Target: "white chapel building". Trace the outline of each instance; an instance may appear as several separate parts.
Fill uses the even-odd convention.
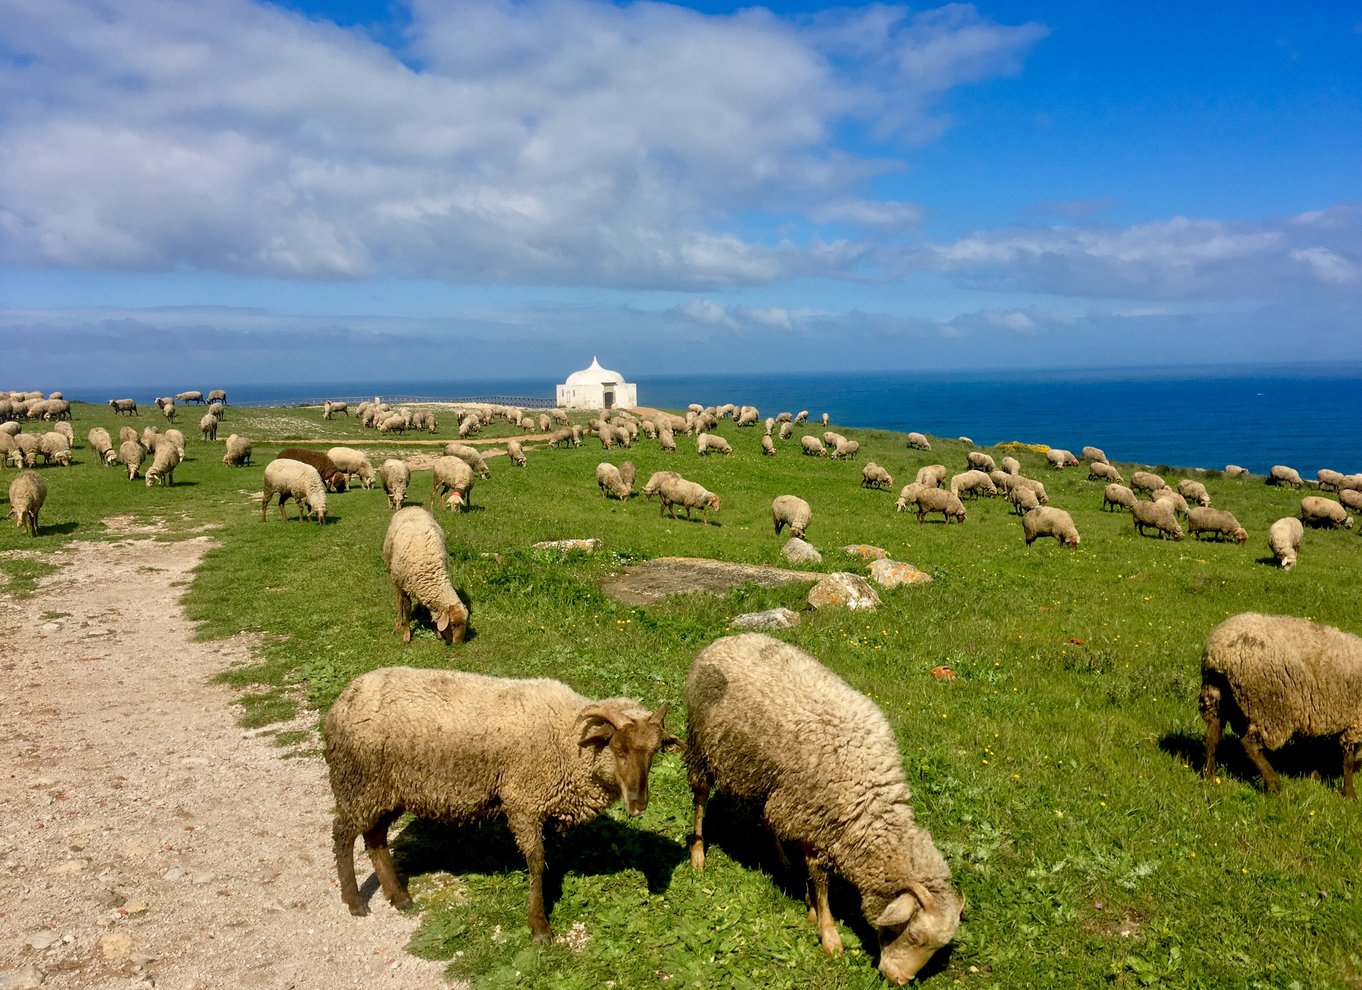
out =
[[[602,367],[594,356],[591,365],[587,368],[572,373],[556,390],[556,403],[560,408],[594,409],[632,408],[637,406],[637,388],[635,384],[625,382],[619,373]]]

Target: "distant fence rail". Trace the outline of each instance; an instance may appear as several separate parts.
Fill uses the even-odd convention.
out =
[[[406,395],[380,395],[381,400],[390,405],[437,403],[455,405],[492,404],[535,409],[545,409],[554,407],[555,403],[552,397],[537,396],[487,395],[483,396],[449,397]],[[256,400],[231,403],[237,407],[248,408],[322,406],[326,401],[345,402],[352,407],[362,402],[372,400],[373,395],[328,395],[323,397]]]

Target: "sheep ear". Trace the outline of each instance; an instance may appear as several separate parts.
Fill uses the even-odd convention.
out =
[[[909,893],[905,893],[900,895],[887,905],[880,915],[876,918],[874,924],[878,927],[890,927],[906,924],[920,908],[920,904],[916,897]]]

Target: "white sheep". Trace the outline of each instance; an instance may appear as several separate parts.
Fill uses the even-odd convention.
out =
[[[278,458],[265,465],[263,491],[261,507],[261,521],[265,523],[267,510],[273,497],[277,494],[280,518],[288,521],[284,503],[290,498],[294,498],[299,510],[299,521],[303,520],[305,515],[313,515],[319,524],[324,524],[327,511],[326,489],[319,472],[312,465],[286,458]]]
[[[815,437],[807,435],[801,436],[801,450],[803,454],[813,456],[822,457],[826,455],[826,449],[823,443]]]
[[[1183,537],[1183,531],[1177,522],[1173,502],[1160,499],[1152,501],[1137,500],[1130,506],[1135,530],[1144,536],[1146,527],[1152,527],[1157,530],[1161,539],[1168,538],[1179,540]]]
[[[761,439],[761,448],[763,456],[775,456],[776,452],[775,443],[769,435],[764,435]],[[783,424],[787,426],[790,424]]]
[[[1340,489],[1338,494],[1340,503],[1349,510],[1355,513],[1362,512],[1362,491],[1351,489]]]
[[[903,512],[911,505],[916,507],[918,493],[925,488],[932,487],[916,481],[903,487],[895,504],[896,512]]]
[[[794,422],[787,422],[780,424],[778,432],[780,441],[788,441],[793,437],[794,427]]]
[[[31,537],[38,536],[38,518],[47,496],[46,484],[40,475],[30,470],[25,470],[18,473],[8,487],[8,497],[11,508],[7,514],[13,517],[19,529],[27,528]]]
[[[1084,446],[1080,451],[1082,458],[1092,461],[1099,462],[1106,462],[1108,458],[1103,450],[1094,446]]]
[[[1039,496],[1032,486],[1014,484],[1007,489],[1006,500],[1012,504],[1019,515],[1023,515],[1031,510],[1042,506]]]
[[[1226,477],[1233,478],[1239,478],[1247,476],[1249,473],[1247,469],[1241,466],[1234,464],[1227,464],[1223,472]]]
[[[926,436],[918,432],[910,432],[906,435],[905,446],[913,449],[932,450],[931,445]]]
[[[358,476],[363,489],[368,490],[373,487],[375,479],[375,471],[367,455],[358,449],[342,446],[329,448],[327,454],[338,470],[346,473],[347,486],[353,476]]]
[[[447,571],[448,552],[444,532],[429,511],[418,505],[399,509],[391,517],[382,547],[382,556],[397,591],[398,613],[393,629],[401,632],[404,643],[411,640],[411,618],[413,602],[426,609],[439,636],[448,644],[464,642],[469,614],[468,610],[449,582]]]
[[[643,497],[649,500],[660,493],[660,487],[662,482],[668,478],[682,478],[679,473],[671,471],[659,471],[652,474],[642,490]]]
[[[223,461],[224,465],[231,466],[242,466],[251,462],[253,445],[249,437],[232,434],[226,440]]]
[[[1336,470],[1326,469],[1319,469],[1317,472],[1317,482],[1319,490],[1338,490],[1344,481],[1346,476]]]
[[[1187,532],[1200,540],[1202,533],[1214,533],[1218,541],[1222,536],[1232,539],[1242,545],[1247,541],[1247,533],[1234,515],[1228,511],[1204,506],[1196,506],[1189,509],[1187,516]]]
[[[916,474],[915,482],[927,487],[942,487],[948,470],[944,464],[932,464],[921,467]]]
[[[954,494],[959,496],[966,492],[970,492],[976,497],[981,494],[990,497],[996,496],[997,492],[996,486],[990,477],[981,470],[968,470],[952,477],[950,481],[949,490]]]
[[[1115,467],[1104,461],[1092,461],[1090,465],[1088,480],[1103,480],[1120,484],[1125,480]]]
[[[1069,513],[1059,508],[1044,506],[1038,506],[1026,511],[1022,518],[1022,522],[1026,546],[1030,546],[1038,537],[1053,536],[1062,545],[1071,549],[1079,547],[1080,537],[1072,518]]]
[[[1105,488],[1102,509],[1106,510],[1112,507],[1119,507],[1127,509],[1131,509],[1138,498],[1131,488],[1119,483],[1110,483]]]
[[[1169,501],[1174,507],[1175,514],[1185,518],[1188,512],[1189,506],[1182,495],[1170,488],[1164,488],[1151,493],[1153,501]]]
[[[916,824],[895,733],[875,704],[802,650],[760,633],[723,637],[702,650],[691,666],[686,683],[688,734],[685,756],[694,803],[691,867],[702,870],[705,862],[704,813],[713,788],[757,807],[779,841],[801,844],[813,890],[812,913],[825,954],[840,954],[842,944],[829,907],[828,882],[831,872],[846,878],[858,891],[863,914],[879,933],[879,971],[896,984],[906,983],[956,933],[965,898],[951,884],[951,871],[926,830]]]
[[[1284,517],[1274,522],[1268,530],[1268,546],[1283,570],[1290,571],[1296,565],[1303,536],[1303,525],[1300,520],[1294,517]]]
[[[620,798],[630,816],[642,814],[648,803],[648,775],[657,752],[679,749],[679,741],[664,729],[665,704],[652,714],[630,699],[591,700],[552,680],[513,680],[457,671],[387,667],[359,676],[345,688],[324,719],[325,754],[336,806],[332,837],[342,900],[355,916],[369,913],[354,876],[354,840],[362,835],[386,899],[400,910],[412,907],[411,898],[395,869],[387,843],[388,827],[404,812],[443,821],[474,822],[503,816],[527,863],[529,875],[528,922],[535,942],[553,937],[543,902],[544,826],[570,827],[590,821]]]
[[[1265,482],[1269,485],[1286,485],[1294,489],[1302,488],[1303,482],[1298,472],[1293,468],[1283,465],[1273,465]]]
[[[998,469],[993,457],[980,451],[970,451],[967,455],[967,469],[978,470],[986,473],[990,473]]]
[[[141,467],[147,455],[147,449],[137,440],[126,440],[121,443],[119,450],[120,461],[126,468],[129,480],[133,480],[139,477]]]
[[[208,413],[201,417],[199,424],[202,439],[209,441],[215,441],[219,422],[218,418],[210,413]]]
[[[1135,471],[1132,476],[1130,486],[1132,490],[1153,492],[1168,487],[1161,476],[1147,471]]]
[[[43,456],[45,465],[49,465],[54,462],[63,466],[70,466],[72,457],[70,441],[65,434],[53,431],[42,434],[39,438],[39,445],[38,452]]]
[[[1011,475],[1021,475],[1021,467],[1018,459],[1009,455],[1002,458],[1000,462],[1002,470]]]
[[[1047,462],[1057,471],[1066,467],[1077,466],[1079,462],[1076,456],[1069,450],[1057,448],[1052,448],[1045,453]]]
[[[707,511],[712,508],[717,514],[720,510],[720,497],[699,485],[680,477],[663,479],[659,486],[660,505],[659,510],[659,518],[665,510],[672,518],[676,518],[675,507],[680,506],[686,509],[686,518],[690,521],[692,509],[697,508],[701,509],[703,524],[708,525]]]
[[[863,467],[861,487],[870,487],[887,490],[892,487],[893,479],[886,469],[871,460]]]
[[[390,458],[383,461],[378,468],[378,476],[389,505],[392,509],[401,509],[410,480],[410,470],[404,461],[397,459]]]
[[[180,450],[170,437],[161,437],[154,447],[152,465],[145,471],[145,482],[148,488],[157,483],[167,486],[174,485],[174,470],[181,461]]]
[[[471,492],[474,482],[474,471],[464,460],[456,456],[446,455],[436,459],[433,465],[433,485],[428,508],[432,509],[438,500],[444,501],[448,508],[458,510],[467,509],[471,504]]]
[[[117,462],[118,458],[117,452],[113,449],[112,442],[109,432],[104,427],[94,427],[87,433],[87,439],[92,451],[96,456],[101,466],[109,466]]]
[[[712,451],[716,451],[726,456],[732,455],[732,447],[726,440],[719,436],[702,432],[697,435],[697,451],[701,456],[706,455]]]
[[[520,442],[514,438],[507,441],[507,454],[510,461],[515,467],[525,467],[527,462],[523,448]]]
[[[348,409],[348,403],[343,401],[335,402],[337,401],[326,400],[323,405],[323,419],[330,420],[336,413],[342,413],[348,417],[350,416]]]
[[[942,512],[944,521],[948,524],[953,521],[964,523],[967,518],[963,504],[956,493],[945,489],[923,488],[917,492],[915,502],[918,507],[917,518],[919,523],[924,522],[927,512]]]
[[[1306,496],[1301,500],[1300,517],[1302,522],[1312,526],[1353,528],[1353,520],[1341,503],[1321,496]]]
[[[1202,684],[1199,706],[1206,725],[1204,779],[1214,778],[1217,750],[1223,723],[1227,720],[1239,736],[1245,753],[1258,769],[1268,792],[1277,794],[1281,783],[1262,750],[1276,750],[1294,736],[1338,737],[1343,749],[1343,794],[1348,799],[1356,798],[1352,777],[1362,755],[1362,638],[1331,627],[1296,617],[1245,612],[1225,620],[1209,634],[1202,654]]]
[[[1189,503],[1196,502],[1206,508],[1211,505],[1211,498],[1204,484],[1191,479],[1180,479],[1177,485],[1177,490]]]
[[[607,499],[612,495],[619,500],[624,501],[628,500],[632,494],[632,485],[626,485],[618,468],[614,465],[607,462],[599,462],[596,468],[595,474],[596,482],[603,498]]]
[[[792,536],[803,539],[811,519],[811,508],[806,500],[789,494],[777,496],[773,501],[771,507],[775,533],[778,537],[784,526],[789,525]]]

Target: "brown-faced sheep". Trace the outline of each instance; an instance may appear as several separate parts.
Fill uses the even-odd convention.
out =
[[[1204,778],[1215,777],[1216,753],[1224,721],[1228,721],[1240,738],[1245,753],[1259,770],[1266,790],[1277,794],[1280,780],[1262,752],[1279,748],[1294,736],[1338,737],[1343,749],[1343,796],[1354,799],[1353,775],[1362,754],[1362,638],[1303,618],[1247,612],[1229,618],[1209,633],[1202,657],[1201,715],[1206,723]]]
[[[1079,547],[1080,537],[1072,518],[1069,513],[1061,509],[1047,506],[1032,508],[1022,516],[1022,522],[1026,546],[1030,546],[1038,537],[1052,536],[1062,545],[1071,549]]]
[[[388,667],[362,675],[349,684],[326,715],[323,727],[325,754],[336,804],[332,833],[341,897],[353,915],[368,914],[354,875],[354,840],[362,835],[386,899],[401,910],[413,903],[395,868],[387,843],[388,828],[404,812],[441,821],[475,822],[504,816],[529,871],[528,922],[535,942],[552,938],[543,899],[544,826],[570,827],[590,821],[620,798],[630,816],[640,815],[649,803],[648,776],[657,752],[678,749],[679,741],[664,729],[665,704],[653,714],[628,698],[593,701],[552,680],[512,680],[456,671]]]
[[[1321,496],[1306,496],[1301,500],[1300,519],[1305,524],[1318,527],[1342,527],[1346,529],[1353,529],[1353,520],[1341,503]]]
[[[800,843],[812,885],[812,913],[825,954],[838,955],[843,947],[829,907],[828,879],[835,872],[859,891],[862,912],[879,934],[880,971],[897,985],[910,980],[935,953],[955,936],[965,898],[952,886],[950,869],[926,830],[916,823],[895,733],[874,703],[803,651],[766,635],[753,633],[721,638],[699,652],[687,676],[688,735],[685,756],[694,802],[693,869],[704,869],[704,813],[712,789],[755,805],[780,842]]]
[[[411,640],[411,618],[413,602],[426,609],[439,636],[448,644],[464,642],[469,614],[463,602],[450,584],[447,573],[448,552],[444,532],[429,511],[419,506],[400,508],[391,518],[382,547],[383,559],[397,592],[398,614],[393,629],[401,632],[404,643]]]
[[[1217,540],[1224,538],[1232,539],[1242,545],[1247,541],[1247,533],[1234,515],[1225,510],[1196,505],[1190,509],[1187,516],[1187,532],[1200,540],[1202,533],[1214,533]]]
[[[779,536],[784,526],[790,526],[792,536],[803,539],[811,519],[811,508],[806,500],[789,494],[777,496],[773,501],[771,506],[775,535]]]

